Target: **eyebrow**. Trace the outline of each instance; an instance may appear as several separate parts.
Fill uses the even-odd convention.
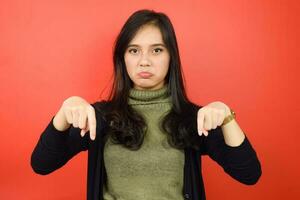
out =
[[[149,45],[152,47],[155,46],[161,46],[166,47],[164,44],[160,43],[156,43],[154,44]],[[130,44],[126,47],[140,47],[140,45],[136,44]]]

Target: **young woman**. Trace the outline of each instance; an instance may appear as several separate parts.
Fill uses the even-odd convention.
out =
[[[116,40],[113,57],[114,65],[114,81],[109,99],[90,104],[81,97],[75,96],[66,99],[57,113],[42,134],[31,156],[31,166],[36,173],[43,174],[48,174],[61,167],[70,159],[81,151],[88,150],[87,200],[112,199],[140,200],[155,199],[191,199],[196,200],[205,199],[205,193],[201,171],[201,155],[207,155],[214,160],[233,178],[240,182],[248,185],[255,184],[261,175],[261,166],[254,149],[236,121],[234,112],[225,103],[218,101],[212,102],[204,106],[199,106],[188,100],[184,86],[178,47],[174,30],[170,20],[165,14],[149,10],[139,10],[132,14],[126,22]]]

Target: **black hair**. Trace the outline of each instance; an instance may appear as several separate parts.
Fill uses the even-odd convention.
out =
[[[163,40],[170,55],[169,69],[164,81],[167,85],[167,92],[171,97],[172,103],[172,107],[169,113],[163,118],[161,127],[163,131],[167,133],[167,140],[171,147],[182,149],[186,147],[192,147],[198,150],[199,142],[199,135],[195,133],[196,127],[196,117],[199,106],[189,101],[186,94],[184,86],[184,78],[182,72],[181,64],[176,36],[173,26],[169,18],[166,14],[152,10],[143,9],[135,12],[131,15],[123,26],[115,41],[113,52],[114,78],[111,91],[106,106],[98,109],[103,112],[103,109],[107,111],[104,118],[110,126],[105,138],[111,136],[113,142],[117,144],[121,144],[125,147],[132,150],[136,150],[140,148],[143,142],[147,125],[143,117],[128,104],[128,100],[129,90],[133,87],[133,83],[127,73],[124,59],[124,55],[128,45],[140,28],[145,25],[152,25],[158,27],[161,32]]]

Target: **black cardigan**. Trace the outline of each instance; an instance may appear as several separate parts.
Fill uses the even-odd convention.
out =
[[[80,136],[80,129],[72,126],[68,129],[62,132],[55,129],[53,125],[54,115],[46,128],[42,133],[31,155],[31,166],[35,173],[46,175],[56,170],[64,165],[75,155],[82,151],[88,150],[87,196],[87,200],[98,200],[103,199],[103,185],[106,178],[106,173],[104,165],[103,152],[104,143],[101,137],[104,130],[108,125],[102,117],[100,113],[96,112],[97,127],[96,130],[96,138],[94,141],[89,139],[89,135],[87,132],[84,137]],[[241,145],[237,147],[233,147],[229,146],[225,143],[221,127],[219,126],[215,129],[210,130],[208,136],[199,136],[201,144],[200,150],[195,150],[191,148],[184,149],[185,156],[184,173],[184,184],[182,192],[184,199],[195,200],[206,200],[205,193],[201,170],[201,155],[207,155],[221,166],[227,174],[236,180],[247,185],[252,185],[257,182],[261,175],[261,166],[256,153],[246,135]],[[95,105],[101,102],[96,102],[96,104],[90,104],[96,108]]]

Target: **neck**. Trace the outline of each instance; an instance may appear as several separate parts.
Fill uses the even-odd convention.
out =
[[[137,104],[150,104],[162,102],[169,102],[170,100],[170,95],[168,95],[168,89],[167,85],[164,85],[162,88],[153,90],[140,90],[135,88],[131,88],[129,92],[129,95],[128,104],[132,105]]]

